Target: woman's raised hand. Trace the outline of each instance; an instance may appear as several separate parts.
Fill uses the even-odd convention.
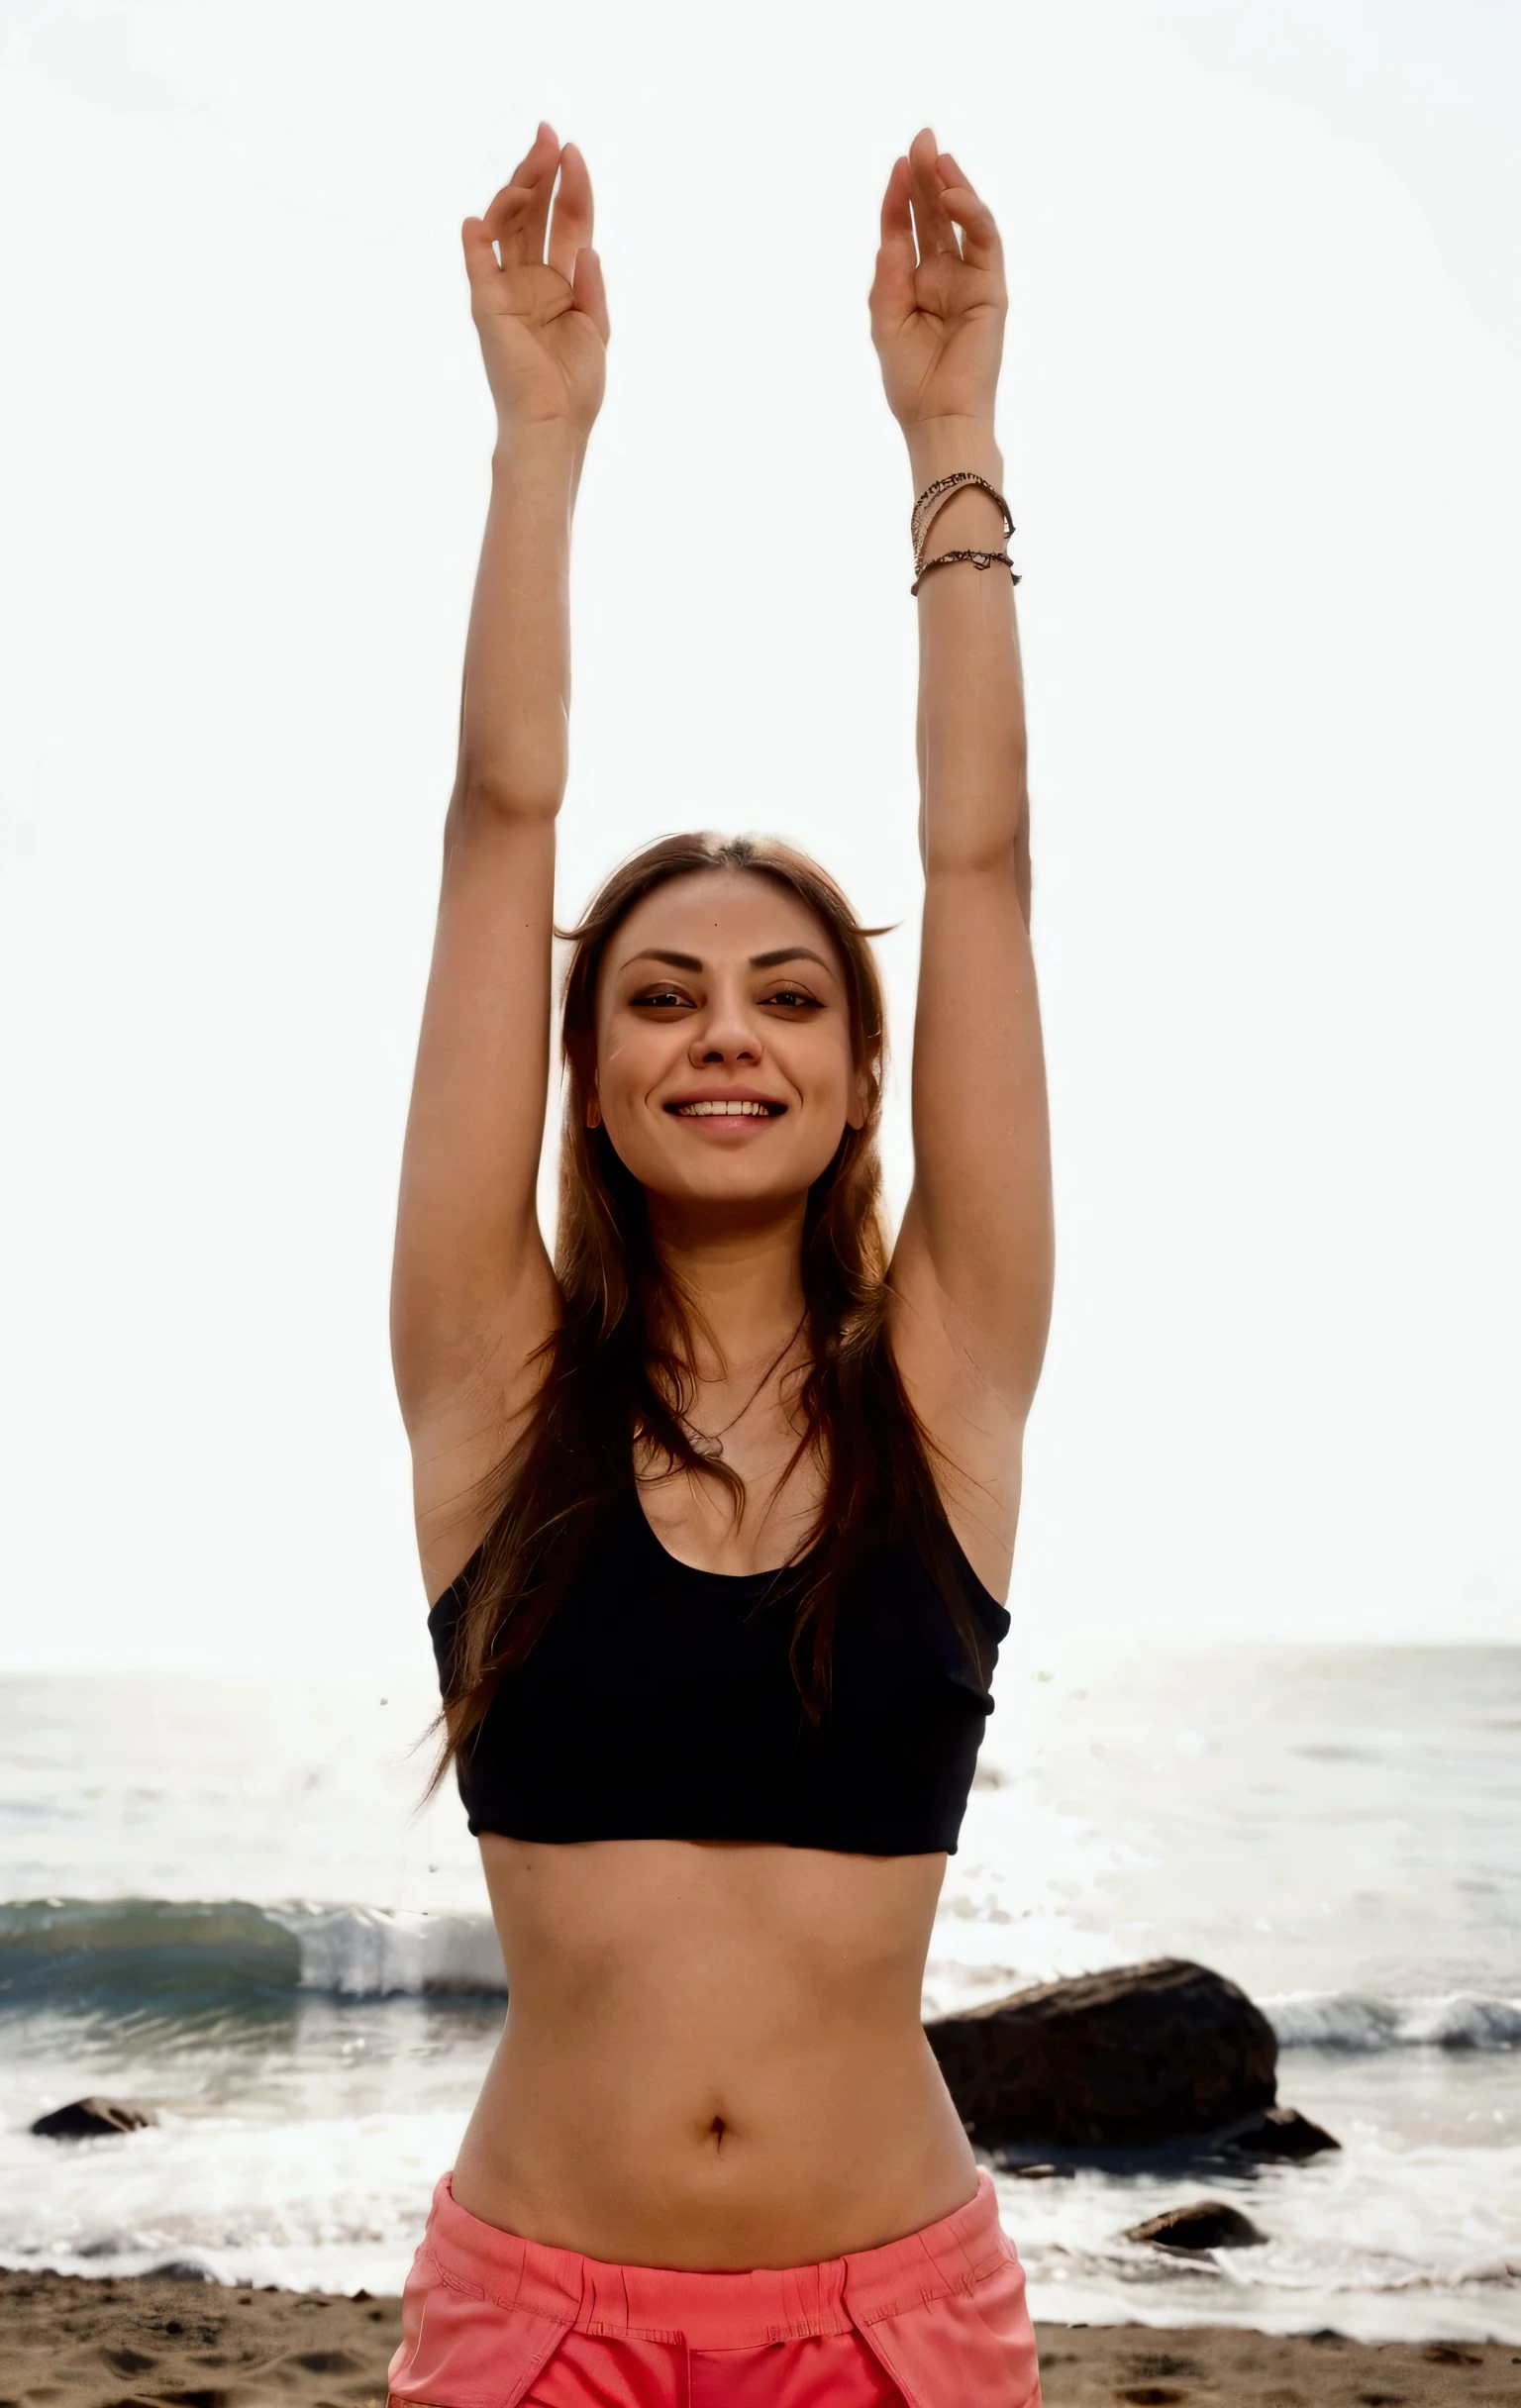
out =
[[[936,419],[992,420],[1007,305],[1001,243],[993,218],[950,153],[939,151],[930,129],[917,134],[907,154],[894,161],[881,208],[881,240],[869,301],[872,339],[878,353],[888,405],[906,434]]]
[[[572,144],[561,147],[552,127],[541,122],[533,147],[482,218],[466,219],[461,231],[474,318],[500,425],[505,429],[559,419],[586,434],[595,420],[603,397],[609,325],[600,261],[592,249],[593,205],[589,175],[582,155]]]

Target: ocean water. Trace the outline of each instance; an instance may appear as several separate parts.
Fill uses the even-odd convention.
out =
[[[1306,2164],[1241,2169],[1080,2167],[1065,2180],[999,2179],[1004,2218],[1028,2267],[1036,2315],[1081,2321],[1229,2322],[1379,2338],[1521,2337],[1521,1649],[1163,1653],[1078,1665],[1011,1658],[935,1931],[924,2005],[937,2012],[1052,1976],[1168,1953],[1198,1957],[1240,1982],[1267,2010],[1280,2039],[1279,2096],[1327,2125],[1343,2148]],[[187,2258],[223,2280],[395,2290],[501,2026],[504,1981],[474,1850],[452,1791],[417,1812],[427,1755],[412,1748],[433,1709],[421,1665],[410,1690],[143,1679],[0,1680],[0,2262],[105,2274]],[[1126,2225],[1202,2193],[1232,2198],[1268,2237],[1262,2247],[1171,2260],[1122,2239]],[[27,2132],[38,2113],[93,2089],[152,2103],[159,2124],[126,2139],[58,2146]]]

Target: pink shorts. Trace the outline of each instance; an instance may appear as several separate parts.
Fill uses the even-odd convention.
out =
[[[961,2210],[905,2239],[819,2264],[781,2270],[692,2272],[612,2264],[515,2237],[459,2209],[444,2176],[403,2295],[403,2340],[389,2368],[389,2401],[438,2408],[1040,2408],[1039,2375],[1023,2270],[1000,2225],[991,2177],[982,2172],[976,2197]]]

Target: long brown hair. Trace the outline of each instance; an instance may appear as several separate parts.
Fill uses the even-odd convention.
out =
[[[585,1112],[595,1079],[595,1009],[598,974],[612,934],[645,895],[675,878],[718,868],[774,879],[810,908],[834,938],[844,969],[852,1050],[866,1101],[861,1127],[846,1126],[832,1160],[808,1191],[801,1244],[808,1366],[796,1399],[803,1431],[793,1462],[812,1453],[825,1477],[814,1533],[777,1576],[793,1589],[792,1667],[805,1711],[816,1721],[828,1702],[832,1635],[842,1592],[861,1553],[893,1533],[912,1538],[932,1564],[945,1561],[946,1525],[929,1466],[926,1439],[901,1387],[885,1338],[887,1243],[877,1143],[885,1053],[884,1000],[868,938],[837,883],[806,854],[773,839],[667,836],[615,868],[573,930],[560,1023],[567,1082],[560,1142],[557,1271],[562,1318],[542,1350],[543,1377],[532,1408],[481,1497],[496,1513],[472,1566],[444,1702],[442,1751],[434,1781],[472,1741],[502,1677],[530,1652],[610,1510],[628,1491],[638,1438],[676,1466],[725,1481],[743,1513],[745,1486],[731,1466],[698,1455],[679,1415],[692,1398],[692,1312],[652,1242],[644,1190]]]

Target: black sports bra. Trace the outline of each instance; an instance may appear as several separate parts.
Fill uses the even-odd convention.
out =
[[[947,1524],[944,1555],[966,1619],[981,1639],[982,1668],[973,1663],[928,1567],[901,1538],[871,1548],[841,1599],[834,1631],[830,1702],[818,1726],[806,1719],[788,1661],[797,1572],[723,1575],[686,1565],[666,1552],[648,1521],[631,1477],[527,1658],[504,1678],[456,1772],[471,1829],[545,1844],[646,1838],[770,1843],[883,1856],[955,1851],[991,1699],[986,1683],[1011,1619],[979,1582]],[[478,1550],[428,1616],[442,1682],[447,1684],[456,1627],[480,1556]]]

